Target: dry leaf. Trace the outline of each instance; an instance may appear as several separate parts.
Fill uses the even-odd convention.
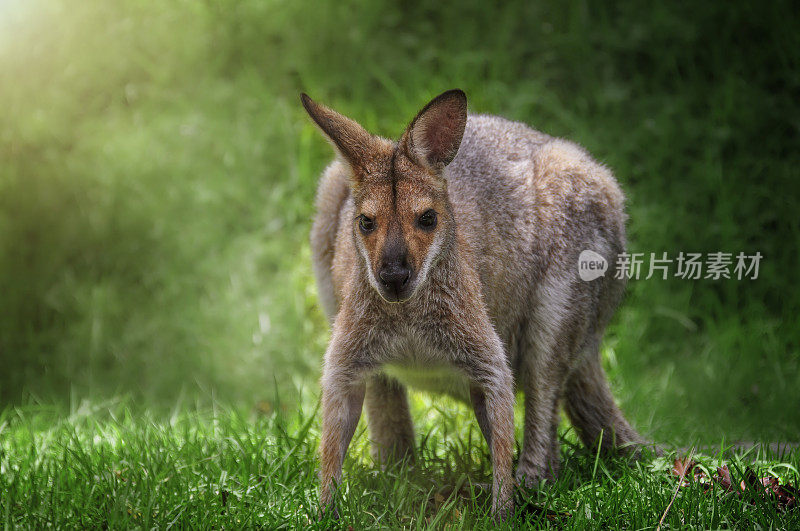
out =
[[[727,465],[722,466],[717,468],[717,474],[714,478],[721,488],[726,491],[730,491],[734,490],[733,483],[731,478],[730,471]]]
[[[717,474],[711,478],[724,492],[732,492],[738,496],[749,490],[758,496],[773,499],[778,509],[784,511],[796,508],[800,497],[800,491],[792,485],[781,485],[778,479],[773,477],[759,477],[750,467],[746,467],[743,479],[736,485],[733,481],[727,464],[717,468]],[[680,487],[690,486],[691,481],[702,483],[707,490],[710,484],[706,475],[698,466],[696,462],[687,457],[682,459],[676,459],[670,472],[674,476],[683,477]]]

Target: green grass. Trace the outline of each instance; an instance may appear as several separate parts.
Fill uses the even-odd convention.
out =
[[[0,475],[4,518],[35,528],[47,517],[55,525],[72,523],[138,525],[127,510],[165,526],[169,518],[228,519],[235,512],[214,506],[223,468],[242,485],[253,486],[231,440],[250,441],[254,465],[268,478],[244,497],[263,510],[265,526],[276,513],[302,525],[313,493],[314,426],[288,462],[279,465],[267,452],[294,444],[272,419],[232,415],[282,398],[288,410],[305,409],[284,426],[293,435],[311,414],[320,366],[328,335],[312,279],[308,238],[317,178],[333,154],[298,105],[301,90],[351,116],[381,135],[396,137],[427,99],[451,87],[465,89],[472,112],[497,113],[580,143],[613,169],[628,197],[629,247],[634,252],[761,252],[764,256],[758,281],[635,280],[605,339],[602,356],[617,399],[635,426],[654,441],[680,445],[738,440],[800,440],[800,291],[797,287],[800,196],[800,14],[789,1],[676,3],[511,1],[488,9],[484,1],[440,2],[201,0],[170,2],[132,0],[0,0],[0,393],[2,462],[26,472]],[[385,525],[424,521],[429,490],[488,473],[478,441],[453,435],[475,425],[467,413],[426,416],[427,407],[417,405],[424,435],[451,425],[449,436],[427,441],[428,456],[407,482],[379,480],[360,438],[348,464],[349,514],[366,520],[394,508]],[[544,493],[576,524],[589,515],[609,518],[615,503],[625,511],[627,527],[652,526],[669,497],[672,483],[661,476],[602,462],[596,478],[591,451],[565,449],[565,478]],[[761,525],[771,515],[738,502],[682,492],[670,514],[703,527]],[[70,416],[64,403],[100,403],[129,395],[127,406]],[[441,518],[483,519],[484,511],[460,501]],[[148,482],[174,465],[175,490],[153,492]],[[127,470],[138,482],[107,478],[105,470]],[[226,411],[215,421],[203,412],[216,403]],[[203,504],[186,501],[199,488],[208,488]],[[122,443],[112,448],[103,434],[119,431]]]
[[[276,384],[287,401],[317,379],[328,328],[317,306],[307,244],[317,178],[333,154],[297,104],[300,90],[347,113],[380,134],[396,137],[423,103],[447,87],[465,88],[473,112],[498,113],[581,143],[615,171],[628,197],[630,249],[637,252],[761,252],[764,257],[758,281],[635,280],[606,338],[606,363],[618,398],[640,429],[660,440],[739,438],[800,439],[800,297],[795,280],[800,240],[798,180],[800,60],[796,12],[789,3],[632,6],[604,2],[544,3],[511,2],[486,12],[482,2],[462,2],[457,10],[428,3],[332,2],[323,3],[202,0],[166,4],[131,1],[69,3],[59,0],[3,1],[0,8],[0,260],[0,401],[17,404],[33,399],[59,402],[72,395],[95,398],[131,394],[148,407],[173,402],[180,393],[212,397],[234,404],[270,399]]]
[[[119,403],[92,406],[84,402],[66,417],[42,407],[7,410],[0,418],[0,519],[5,527],[134,528],[285,528],[328,527],[330,520],[317,521],[316,452],[319,426],[311,412],[255,414],[220,408],[206,410],[182,407],[166,420],[136,413]],[[437,407],[417,401],[415,413],[426,418],[421,427],[420,465],[378,469],[367,455],[363,421],[346,462],[339,504],[341,528],[496,528],[489,512],[490,496],[482,485],[490,481],[488,450],[473,423],[463,421],[468,409],[448,402],[437,402]],[[577,448],[570,433],[565,434],[562,475],[555,483],[518,494],[516,511],[506,524],[510,528],[524,525],[576,529],[599,528],[655,528],[674,493],[678,478],[667,474],[672,462],[667,458],[634,462],[599,457],[590,449]],[[800,510],[781,512],[775,505],[749,492],[739,498],[716,487],[705,493],[698,483],[680,490],[664,522],[670,527],[794,528],[800,524]],[[769,456],[755,451],[742,458],[730,455],[725,458],[737,483],[748,465],[767,476],[798,483],[800,450],[785,456]],[[700,463],[713,472],[720,459],[700,456]]]

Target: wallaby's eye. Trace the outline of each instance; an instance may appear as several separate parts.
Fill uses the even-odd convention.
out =
[[[367,234],[373,231],[375,227],[374,219],[369,218],[362,214],[359,217],[358,221],[360,230],[365,234]]]
[[[417,222],[420,228],[427,230],[432,230],[436,226],[437,222],[437,216],[435,210],[429,209],[419,216]]]

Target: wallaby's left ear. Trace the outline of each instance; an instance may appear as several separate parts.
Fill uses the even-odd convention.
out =
[[[435,171],[440,171],[453,160],[461,143],[467,119],[467,101],[465,93],[461,90],[456,89],[445,92],[436,97],[423,108],[412,121],[401,140],[405,145],[407,151],[413,160]]]
[[[359,124],[353,120],[333,110],[313,101],[307,94],[301,93],[301,101],[306,111],[339,152],[353,167],[358,169],[365,174],[369,173],[369,160],[382,145],[379,139],[369,133]]]

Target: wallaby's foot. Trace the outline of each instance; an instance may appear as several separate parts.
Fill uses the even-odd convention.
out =
[[[327,506],[323,506],[318,513],[317,520],[321,522],[327,519],[336,522],[340,521],[340,515],[338,510],[335,505],[332,504]]]
[[[602,368],[598,349],[599,342],[594,344],[593,349],[582,364],[578,366],[568,378],[566,384],[564,406],[572,424],[583,442],[589,448],[596,451],[599,444],[601,452],[607,455],[615,453],[633,455],[649,443],[634,430],[617,406],[610,391],[605,373]]]
[[[498,524],[505,522],[508,519],[509,515],[513,513],[513,502],[510,502],[509,505],[504,506],[501,508],[494,512],[495,520]]]
[[[663,456],[665,452],[660,446],[653,442],[645,441],[634,443],[619,448],[619,452],[633,461],[642,461],[658,457]]]
[[[371,455],[375,463],[379,465],[380,469],[384,471],[389,470],[400,470],[406,468],[412,468],[417,464],[416,453],[413,446],[407,445],[400,447],[396,445],[390,448],[388,452],[376,448],[374,443],[372,447]]]
[[[529,489],[538,487],[543,479],[552,482],[558,479],[559,471],[559,464],[557,460],[553,460],[546,465],[536,465],[530,462],[520,462],[517,467],[516,474],[517,483],[519,487]]]

